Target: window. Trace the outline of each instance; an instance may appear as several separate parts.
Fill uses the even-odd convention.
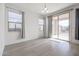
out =
[[[22,28],[22,12],[20,11],[8,8],[8,30],[13,31],[21,30]]]
[[[43,30],[43,25],[44,23],[42,19],[39,19],[40,30]]]

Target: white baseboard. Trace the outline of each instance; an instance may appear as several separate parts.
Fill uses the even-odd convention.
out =
[[[5,46],[14,44],[19,43],[26,41],[28,40],[22,39],[18,40],[16,42],[12,42],[5,45]]]

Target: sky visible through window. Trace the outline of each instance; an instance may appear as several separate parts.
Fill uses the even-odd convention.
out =
[[[22,22],[22,16],[23,15],[12,12],[9,11],[8,13],[9,15],[9,21],[14,22]]]

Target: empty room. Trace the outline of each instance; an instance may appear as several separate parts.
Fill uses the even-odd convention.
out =
[[[0,3],[0,20],[1,18],[0,23],[0,56],[79,56],[79,3]]]

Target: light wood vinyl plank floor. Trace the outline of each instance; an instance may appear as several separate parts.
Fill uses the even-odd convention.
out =
[[[61,41],[56,41],[48,39],[38,39],[36,40],[32,40],[20,43],[16,44],[13,44],[5,47],[4,51],[3,56],[79,56],[79,45],[70,43],[69,42]]]

